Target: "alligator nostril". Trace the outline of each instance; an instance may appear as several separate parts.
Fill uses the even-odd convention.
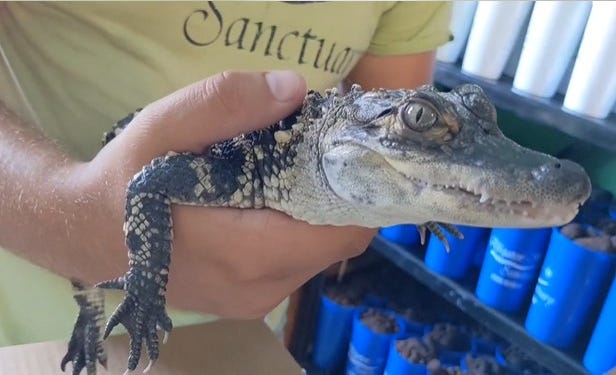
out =
[[[554,165],[554,168],[559,169],[561,168],[561,164],[558,162],[557,161]]]

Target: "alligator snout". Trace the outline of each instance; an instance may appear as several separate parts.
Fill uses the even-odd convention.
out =
[[[556,162],[552,162],[544,164],[532,170],[532,172],[531,172],[533,176],[536,180],[542,180],[547,174],[554,173],[554,171],[561,169],[562,165],[560,161],[554,161]]]
[[[574,162],[567,160],[562,160],[554,159],[537,167],[532,169],[531,174],[534,180],[538,183],[542,184],[546,187],[550,187],[548,191],[553,190],[555,196],[562,197],[565,204],[582,203],[589,197],[591,189],[591,182],[586,172],[581,166]]]

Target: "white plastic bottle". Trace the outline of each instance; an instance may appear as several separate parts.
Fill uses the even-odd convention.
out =
[[[576,50],[582,37],[591,7],[591,1],[540,1],[535,3],[530,20],[513,83],[514,90],[541,97],[552,97],[555,93]]]
[[[616,1],[593,1],[591,10],[564,100],[563,107],[568,110],[597,118],[606,118],[616,101]]]
[[[533,5],[533,1],[479,1],[477,6],[462,65],[462,70],[467,73],[489,79],[498,79],[501,75],[519,34]]]
[[[437,49],[436,59],[443,62],[452,63],[456,62],[460,55],[468,37],[477,5],[477,1],[454,1],[452,7],[452,15],[450,25],[450,29],[453,35],[454,39],[446,44]]]

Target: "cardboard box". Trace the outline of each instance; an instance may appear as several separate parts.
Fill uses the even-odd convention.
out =
[[[243,321],[221,320],[212,323],[176,328],[171,332],[168,342],[161,346],[161,356],[148,374],[155,375],[194,375],[198,374],[235,375],[301,375],[302,370],[289,353],[262,321]],[[0,375],[56,375],[61,374],[60,362],[66,351],[66,342],[48,342],[0,348]],[[108,356],[108,371],[98,367],[98,374],[124,374],[128,352],[128,337],[124,335],[110,337],[105,343]],[[140,373],[149,361],[144,350],[140,365],[134,373]],[[70,374],[73,368],[68,363],[66,373]]]

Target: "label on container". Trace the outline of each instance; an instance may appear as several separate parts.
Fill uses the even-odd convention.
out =
[[[501,242],[499,238],[492,236],[489,241],[488,250],[489,255],[493,260],[497,266],[490,275],[490,279],[496,283],[510,289],[520,289],[526,287],[531,280],[535,277],[535,272],[543,254],[534,252],[530,254],[509,249]]]
[[[550,280],[553,276],[553,272],[550,267],[546,267],[543,271],[541,276],[538,279],[537,283],[532,299],[532,304],[542,303],[546,307],[551,307],[555,302],[555,298],[548,293],[550,286]]]
[[[386,358],[370,358],[363,355],[356,350],[353,345],[349,345],[348,362],[346,371],[346,375],[381,375],[382,373]]]

